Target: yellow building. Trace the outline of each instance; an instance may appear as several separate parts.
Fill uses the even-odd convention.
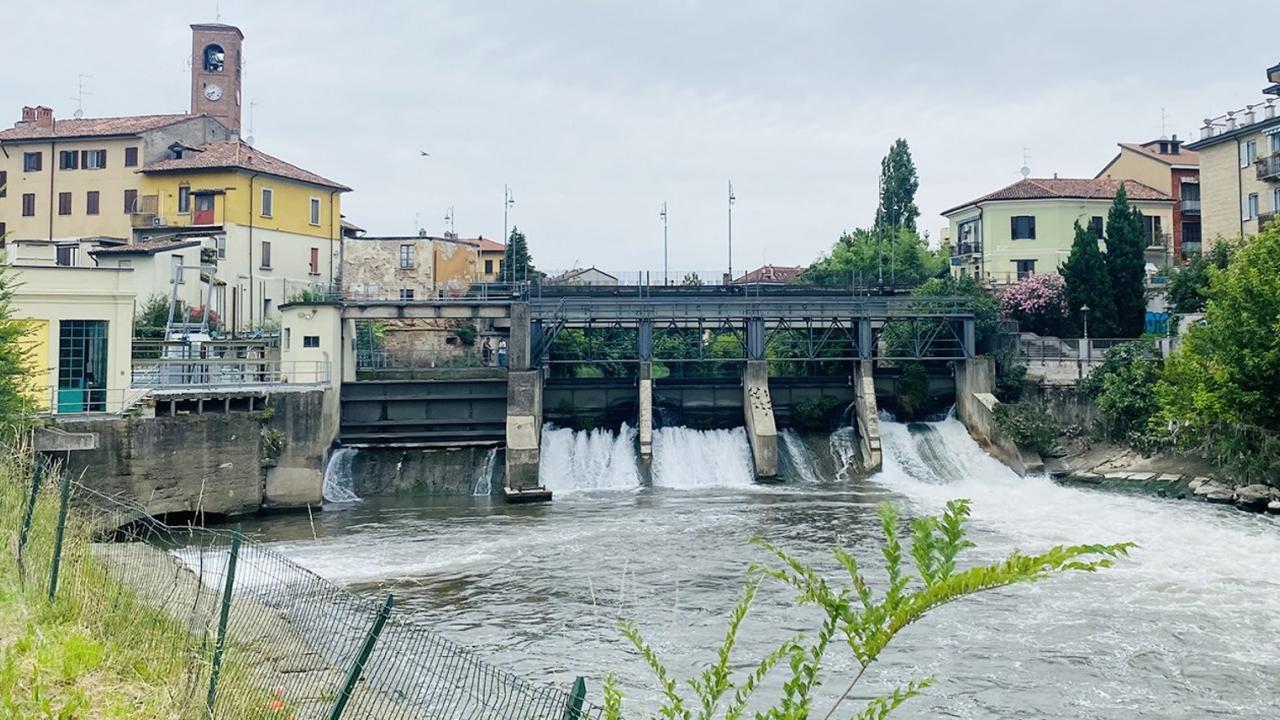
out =
[[[344,246],[342,264],[343,293],[348,299],[418,301],[463,295],[475,282],[484,282],[481,244],[490,240],[424,236],[363,237],[348,239]]]
[[[479,265],[478,281],[489,283],[498,282],[501,275],[507,246],[482,237],[471,239],[461,239],[462,242],[472,245],[476,248],[479,254]]]
[[[1122,181],[1109,178],[1080,179],[1056,178],[1028,178],[942,213],[948,220],[952,246],[951,270],[954,275],[967,275],[988,283],[1001,284],[1013,283],[1032,274],[1056,271],[1068,258],[1074,238],[1074,223],[1092,228],[1101,244],[1108,211],[1120,186],[1124,186],[1131,205],[1139,209],[1145,217],[1149,248],[1153,256],[1163,256],[1166,228],[1172,227],[1172,198],[1164,192],[1135,181]]]
[[[1180,264],[1188,258],[1201,252],[1201,202],[1198,154],[1184,147],[1182,142],[1175,136],[1143,143],[1119,143],[1119,154],[1098,173],[1097,177],[1136,181],[1170,194],[1174,201],[1172,208],[1172,226],[1166,229],[1170,240],[1167,259],[1157,265]]]
[[[1268,80],[1274,84],[1263,91],[1271,96],[1265,100],[1205,121],[1200,140],[1187,146],[1199,153],[1202,191],[1201,204],[1203,234],[1208,241],[1252,236],[1280,213],[1280,110],[1280,64],[1267,70]]]

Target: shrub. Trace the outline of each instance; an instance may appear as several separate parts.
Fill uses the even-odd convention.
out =
[[[1018,322],[1021,330],[1041,335],[1058,337],[1068,334],[1069,326],[1066,299],[1066,286],[1063,277],[1057,274],[1039,274],[1030,276],[1004,291],[1001,300],[1001,311],[1010,319]]]
[[[841,404],[836,397],[823,395],[820,399],[813,401],[798,401],[793,404],[791,410],[791,424],[795,429],[820,431],[829,429],[831,412]]]
[[[919,417],[927,408],[929,399],[929,379],[926,369],[921,363],[914,362],[905,364],[902,375],[897,379],[896,387],[898,407],[907,418]]]
[[[465,346],[474,346],[478,333],[476,326],[469,322],[458,327],[455,333],[461,343]]]
[[[1020,448],[1032,449],[1043,455],[1051,454],[1062,432],[1061,426],[1048,412],[1043,403],[1036,401],[1023,401],[1015,403],[1003,403],[997,406],[994,413],[997,426]]]

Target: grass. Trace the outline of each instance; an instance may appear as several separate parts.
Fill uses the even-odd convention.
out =
[[[0,719],[157,718],[185,720],[207,717],[204,709],[213,644],[211,626],[191,627],[140,600],[135,591],[118,580],[94,554],[92,529],[84,518],[74,513],[68,518],[58,594],[52,603],[46,598],[58,510],[56,479],[46,481],[37,503],[31,534],[20,564],[16,555],[19,530],[33,470],[29,453],[20,451],[0,454],[0,530],[5,544],[0,553]],[[229,650],[218,702],[217,718],[282,719],[289,716],[262,688],[248,687],[248,668],[233,661]]]

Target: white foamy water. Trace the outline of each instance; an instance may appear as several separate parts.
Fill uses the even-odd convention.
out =
[[[540,483],[554,493],[567,493],[598,490],[630,490],[640,487],[640,477],[637,465],[636,431],[624,423],[620,430],[599,429],[584,431],[544,426],[542,437],[539,476]]]
[[[354,479],[353,464],[358,451],[354,448],[337,448],[331,455],[324,474],[322,489],[322,496],[326,502],[337,503],[347,503],[358,502],[362,499],[354,492]]]
[[[789,428],[779,431],[779,444],[780,458],[783,464],[783,471],[785,479],[791,482],[816,483],[821,481],[811,452],[798,433]]]
[[[831,434],[829,440],[829,448],[835,468],[836,479],[844,481],[849,479],[849,469],[859,464],[861,460],[859,447],[855,429],[850,426],[845,426],[838,429]]]
[[[683,426],[655,429],[653,440],[652,484],[656,487],[677,488],[746,487],[754,484],[754,469],[749,442],[745,429],[740,427],[729,430],[694,430]]]
[[[489,450],[477,474],[475,484],[473,488],[473,496],[487,496],[491,495],[498,450],[495,448]]]

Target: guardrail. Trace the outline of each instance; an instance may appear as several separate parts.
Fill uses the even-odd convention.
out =
[[[27,414],[39,416],[58,415],[119,415],[124,414],[148,396],[152,390],[148,388],[70,388],[54,386],[47,386],[27,395]]]
[[[258,387],[289,384],[302,385],[326,385],[331,380],[331,363],[327,361],[299,361],[283,362],[278,360],[221,358],[205,359],[160,358],[135,362],[133,370],[133,387],[157,390],[192,388]]]

